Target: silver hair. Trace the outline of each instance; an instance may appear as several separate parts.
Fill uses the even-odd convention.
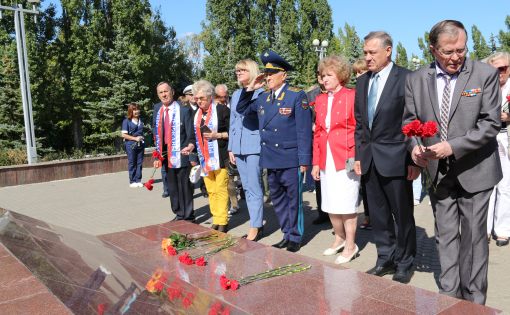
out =
[[[224,91],[228,93],[228,89],[227,85],[223,84],[218,84],[217,86],[216,84],[215,90],[215,94],[217,94],[218,89],[221,89],[226,90]]]
[[[199,92],[203,92],[207,97],[212,97],[214,94],[214,87],[211,82],[210,82],[206,80],[202,79],[194,83],[192,87],[193,95],[197,95]]]
[[[393,47],[393,42],[391,37],[387,32],[383,31],[372,31],[364,37],[364,41],[366,42],[370,40],[375,38],[379,39],[383,48],[388,46]]]
[[[501,59],[505,59],[510,65],[510,53],[508,52],[502,51],[500,52],[496,52],[484,59],[486,60],[485,62],[489,64],[491,64],[495,61]]]

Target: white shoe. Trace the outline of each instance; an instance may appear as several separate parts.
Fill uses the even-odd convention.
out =
[[[337,247],[335,248],[327,248],[323,253],[324,256],[328,256],[335,255],[345,247],[345,243],[346,243],[345,241]]]
[[[414,199],[414,206],[416,206],[420,204],[421,202],[418,200]]]
[[[336,259],[334,263],[337,264],[342,264],[347,263],[351,261],[358,256],[359,250],[358,246],[356,245],[355,244],[355,249],[353,253],[349,257],[345,257],[341,255],[339,255]]]
[[[136,183],[138,188],[139,186],[140,188],[144,186],[141,182]]]
[[[137,188],[138,187],[137,183],[132,183],[128,186],[131,188]]]

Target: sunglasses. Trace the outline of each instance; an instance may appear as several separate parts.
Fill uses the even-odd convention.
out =
[[[498,72],[506,72],[509,67],[508,65],[507,66],[503,66],[496,68],[500,71]]]

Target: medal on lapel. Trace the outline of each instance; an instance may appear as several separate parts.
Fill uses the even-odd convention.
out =
[[[260,106],[258,111],[260,116],[264,115],[264,110],[263,106]]]

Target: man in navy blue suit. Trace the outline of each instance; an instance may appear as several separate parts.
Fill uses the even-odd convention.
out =
[[[304,229],[302,205],[302,178],[311,162],[312,136],[312,124],[311,113],[305,92],[291,88],[286,83],[287,71],[294,69],[287,61],[273,51],[267,50],[261,54],[261,61],[265,65],[264,73],[258,76],[247,88],[243,89],[236,110],[243,115],[258,117],[261,144],[260,167],[268,169],[268,179],[273,206],[284,235],[282,240],[273,246],[279,248],[285,248],[293,253],[300,249]],[[269,90],[252,100],[253,92],[261,87],[266,84]]]

